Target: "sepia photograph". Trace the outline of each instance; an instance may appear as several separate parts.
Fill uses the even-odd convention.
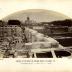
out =
[[[28,9],[30,10],[25,10],[17,12],[7,16],[1,20],[0,21],[0,57],[3,58],[11,58],[9,57],[16,58],[65,58],[63,57],[71,58],[72,56],[72,19],[67,16],[57,12],[48,10],[38,9]]]
[[[0,0],[0,71],[3,72],[39,72],[70,72],[72,71],[71,67],[72,65],[72,0]]]

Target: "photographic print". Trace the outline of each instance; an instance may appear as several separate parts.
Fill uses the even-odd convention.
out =
[[[72,57],[71,53],[72,55],[72,47],[71,49],[72,41],[72,22],[71,18],[67,16],[57,12],[49,10],[37,9],[31,9],[29,10],[25,10],[18,12],[12,14],[7,16],[1,20],[0,21],[0,55],[1,55],[0,57],[5,58],[11,58],[9,57],[16,58],[63,58],[65,57],[70,58]]]
[[[72,63],[72,27],[72,0],[0,0],[0,71],[3,72],[9,71],[10,72],[14,71],[15,72],[49,72],[57,72],[61,71],[66,72],[70,72],[72,71],[71,67]]]

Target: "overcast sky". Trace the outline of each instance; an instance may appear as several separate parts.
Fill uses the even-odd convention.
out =
[[[32,9],[44,9],[56,11],[64,14],[72,18],[72,0],[0,0],[0,19],[5,17],[6,16],[10,14],[21,10]]]

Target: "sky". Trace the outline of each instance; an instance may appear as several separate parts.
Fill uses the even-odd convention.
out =
[[[5,18],[3,17],[7,17],[6,16],[18,11],[29,9],[43,9],[52,10],[58,12],[59,12],[68,16],[72,18],[72,0],[0,0],[0,19]]]

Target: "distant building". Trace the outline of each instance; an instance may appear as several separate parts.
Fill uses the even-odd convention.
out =
[[[18,20],[8,20],[8,25],[19,25],[20,27],[21,22]]]
[[[37,21],[31,20],[30,19],[28,16],[26,20],[25,21],[24,27],[25,25],[25,27],[29,27],[30,28],[38,31],[39,32],[43,32],[44,30],[44,26],[40,23],[35,22]]]
[[[26,21],[25,19],[25,24],[28,24],[26,25],[32,24],[32,19],[31,21],[29,17],[27,17]]]

